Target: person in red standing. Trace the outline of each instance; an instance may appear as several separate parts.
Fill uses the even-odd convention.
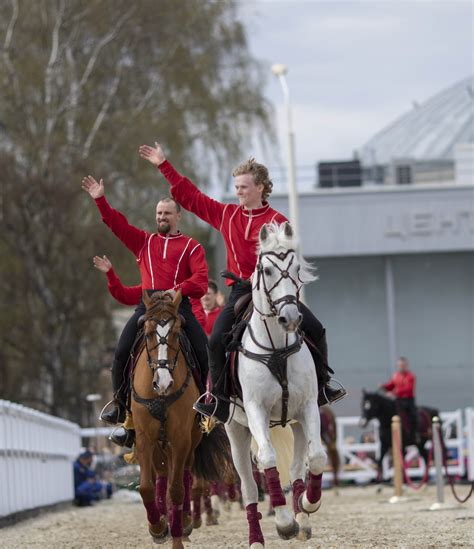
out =
[[[184,329],[197,358],[203,379],[206,379],[208,371],[207,352],[207,338],[201,326],[193,314],[189,298],[200,298],[206,292],[208,280],[208,270],[203,247],[195,240],[179,231],[178,227],[181,216],[179,203],[174,198],[166,197],[160,200],[156,207],[156,216],[157,232],[150,233],[129,224],[124,215],[111,207],[105,197],[105,188],[103,180],[97,181],[90,175],[82,179],[82,187],[94,200],[104,222],[134,255],[139,267],[141,278],[141,289],[146,290],[173,291],[180,290],[183,296],[179,311],[185,319]],[[142,300],[123,330],[117,346],[112,367],[112,381],[114,396],[111,406],[103,410],[101,417],[103,421],[111,424],[122,423],[125,418],[128,385],[124,381],[124,374],[129,355],[138,330],[137,321],[145,312],[145,306]]]
[[[218,292],[218,287],[215,281],[210,279],[208,282],[208,288],[207,292],[201,299],[202,304],[206,319],[204,329],[205,332],[208,337],[211,335],[214,324],[217,319],[223,308],[217,304]]]
[[[154,148],[144,144],[139,149],[140,156],[159,169],[171,186],[171,194],[186,209],[192,212],[219,231],[223,237],[227,253],[227,269],[245,282],[226,281],[232,288],[228,301],[215,323],[209,341],[209,364],[213,385],[213,393],[218,405],[199,401],[194,405],[195,409],[204,415],[211,416],[222,422],[227,422],[229,415],[229,401],[225,385],[225,344],[223,335],[230,331],[235,320],[234,305],[240,296],[250,293],[251,287],[248,281],[256,268],[258,238],[261,227],[269,222],[282,223],[288,220],[281,213],[271,208],[267,200],[272,191],[272,184],[266,167],[258,163],[252,158],[237,168],[233,173],[236,194],[239,204],[227,204],[214,200],[199,190],[190,180],[179,173],[166,158],[160,145],[156,142]],[[302,302],[299,307],[303,317],[302,329],[314,344],[315,349],[311,349],[316,366],[320,391],[320,405],[338,400],[346,394],[343,388],[334,389],[328,385],[332,371],[329,367],[327,358],[328,354],[325,330],[321,323]]]
[[[397,407],[402,414],[406,412],[414,432],[418,433],[418,415],[415,401],[416,387],[416,376],[410,369],[409,362],[406,357],[399,357],[397,361],[397,370],[393,375],[389,381],[381,385],[380,388],[391,393],[395,396]]]

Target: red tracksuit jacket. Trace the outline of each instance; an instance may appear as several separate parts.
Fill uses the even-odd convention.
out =
[[[217,318],[222,310],[222,307],[220,307],[216,306],[215,308],[210,311],[203,311],[205,316],[205,323],[204,330],[207,336],[209,337],[212,331],[215,322]]]
[[[171,194],[184,208],[192,212],[218,230],[223,236],[227,252],[227,269],[242,278],[249,279],[255,269],[257,258],[256,252],[259,232],[263,224],[274,222],[281,223],[287,220],[282,214],[271,208],[266,201],[261,209],[247,210],[237,204],[224,204],[209,197],[203,193],[187,178],[178,173],[170,162],[166,161],[159,166],[161,172],[171,185]],[[232,285],[233,281],[227,279],[227,285]]]
[[[126,305],[135,306],[139,304],[142,298],[142,285],[128,286],[124,286],[112,268],[106,273],[108,284],[108,288],[111,295],[121,304]],[[190,298],[192,308],[194,315],[204,330],[206,328],[207,318],[199,298]]]
[[[416,377],[412,372],[408,371],[403,373],[401,372],[396,372],[389,381],[385,384],[383,386],[387,391],[394,392],[396,398],[415,398],[415,393]]]
[[[135,256],[139,266],[143,289],[167,290],[180,288],[183,296],[198,298],[202,297],[207,291],[208,277],[208,270],[204,250],[199,242],[181,233],[174,235],[162,235],[158,233],[150,233],[137,228],[129,224],[125,216],[110,206],[104,196],[95,201],[104,222],[112,231],[132,252]]]

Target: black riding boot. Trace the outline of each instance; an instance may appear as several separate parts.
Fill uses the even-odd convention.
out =
[[[124,372],[126,365],[121,364],[118,360],[114,360],[112,367],[112,384],[114,397],[112,402],[102,411],[100,419],[106,423],[114,425],[125,422],[126,411],[127,391],[127,384],[124,378]]]
[[[194,404],[193,408],[206,417],[212,417],[223,423],[227,421],[229,417],[230,402],[229,401],[227,387],[227,374],[225,371],[225,365],[217,364],[212,361],[210,353],[208,353],[210,370],[212,383],[213,384],[212,391],[213,400],[209,404],[201,401],[202,397]]]
[[[334,388],[330,386],[331,375],[335,372],[329,367],[328,360],[328,349],[325,331],[316,344],[317,349],[312,348],[311,345],[309,347],[316,365],[316,370],[318,381],[319,392],[318,399],[318,405],[322,406],[326,404],[335,402],[343,398],[347,393],[343,387]]]

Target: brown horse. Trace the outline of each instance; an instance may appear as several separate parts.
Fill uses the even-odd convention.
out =
[[[174,549],[183,548],[183,520],[186,536],[193,529],[189,505],[193,464],[196,476],[214,481],[227,467],[226,449],[221,444],[222,430],[215,429],[210,435],[203,435],[199,425],[199,419],[191,406],[200,395],[193,374],[180,345],[181,319],[178,311],[181,300],[181,292],[155,292],[150,295],[146,290],[143,295],[146,308],[144,327],[145,335],[145,345],[138,359],[132,378],[132,396],[131,407],[136,433],[136,454],[140,467],[140,492],[147,515],[150,533],[155,541],[161,541],[168,533],[168,521]],[[172,508],[167,510],[167,499]]]
[[[333,474],[333,485],[336,489],[339,484],[338,475],[340,464],[340,457],[338,452],[336,443],[337,439],[337,428],[335,415],[329,406],[320,406],[321,428],[321,438],[326,446],[331,467]]]

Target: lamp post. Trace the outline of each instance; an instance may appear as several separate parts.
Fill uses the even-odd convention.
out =
[[[97,393],[87,394],[85,398],[89,402],[91,403],[93,419],[93,426],[95,430],[96,453],[99,453],[99,437],[98,432],[97,421],[98,417],[97,402],[102,399],[102,395]]]
[[[292,224],[295,232],[299,238],[299,222],[297,196],[295,169],[294,140],[294,135],[292,127],[292,120],[290,100],[289,90],[286,79],[286,74],[288,71],[287,66],[282,64],[274,64],[271,69],[273,74],[277,76],[281,85],[285,102],[287,121],[287,156],[288,163],[287,167],[288,187],[290,221]]]
[[[300,238],[299,223],[298,201],[296,181],[295,159],[294,146],[294,135],[292,125],[292,120],[289,90],[286,79],[286,74],[288,70],[287,66],[283,64],[274,64],[271,68],[272,72],[279,80],[282,89],[285,102],[287,121],[287,166],[288,188],[289,212],[289,216],[294,232],[299,243],[298,245],[299,251],[302,256],[302,246]],[[304,287],[302,287],[300,294],[301,300],[304,301]]]

